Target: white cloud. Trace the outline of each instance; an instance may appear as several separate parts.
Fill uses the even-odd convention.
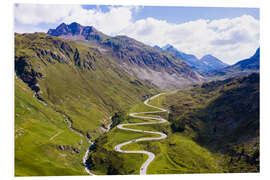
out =
[[[231,19],[207,20],[202,19],[181,24],[171,24],[165,21],[149,18],[137,21],[128,27],[122,30],[121,33],[125,34],[151,45],[156,45],[163,46],[167,44],[171,44],[181,51],[188,53],[195,54],[199,59],[206,54],[211,54],[219,58],[227,63],[232,64],[240,60],[251,56],[259,46],[259,21],[250,16],[244,15],[243,16]]]
[[[14,31],[18,33],[26,33],[24,32],[30,33],[41,32],[45,32],[49,31],[47,29],[43,29],[35,26],[25,26],[17,25],[14,27]]]
[[[15,19],[19,22],[23,24],[31,24],[33,25],[41,23],[54,23],[60,20],[65,17],[73,11],[73,9],[77,9],[81,7],[82,6],[76,5],[49,5],[43,4],[45,5],[37,4],[17,4],[14,9],[15,15]]]
[[[126,7],[121,6],[114,7],[110,7],[108,12],[102,12],[99,8],[86,10],[80,6],[68,5],[23,5],[25,4],[15,6],[15,20],[22,24],[37,25],[40,23],[52,23],[59,24],[63,22],[69,23],[73,22],[77,22],[83,25],[91,25],[103,32],[109,35],[116,35],[120,34],[129,36],[150,45],[156,45],[163,46],[167,44],[172,44],[181,51],[193,54],[200,58],[201,57],[206,54],[211,54],[230,64],[234,63],[237,61],[251,56],[259,46],[259,21],[248,15],[245,15],[231,19],[224,18],[224,19],[211,20],[201,19],[180,24],[173,24],[166,21],[152,18],[151,17],[134,21],[133,20],[133,13],[136,13],[141,9],[137,7]]]
[[[80,8],[74,8],[69,16],[65,17],[62,22],[68,23],[77,22],[83,25],[92,25],[104,33],[112,35],[116,35],[117,34],[124,28],[132,24],[132,10],[136,11],[138,10],[134,7],[110,7],[108,12],[103,12],[99,9],[92,9],[88,10]]]

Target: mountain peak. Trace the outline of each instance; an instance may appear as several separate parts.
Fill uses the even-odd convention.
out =
[[[182,52],[177,49],[172,45],[170,44],[168,44],[164,46],[163,45],[162,50],[167,51],[175,55],[179,58],[185,61],[186,60],[190,60],[190,59],[198,61],[196,60],[198,60],[197,57],[191,54],[185,54],[187,53]],[[190,65],[188,61],[187,63]]]
[[[49,32],[48,30],[47,34],[58,37],[61,37],[65,39],[76,40],[86,40],[93,39],[98,40],[105,36],[105,35],[97,30],[92,26],[83,26],[80,24],[76,22],[73,22],[70,24],[61,23],[56,29],[49,29]]]
[[[76,22],[72,22],[72,23],[68,25],[69,27],[74,28],[78,28],[83,27],[83,26]]]
[[[242,60],[239,61],[233,65],[229,66],[226,67],[218,70],[207,72],[205,75],[209,77],[216,77],[218,76],[224,78],[232,77],[237,76],[241,76],[246,75],[253,72],[259,72],[260,68],[260,48],[258,48],[254,54],[254,55],[249,58]]]
[[[55,28],[57,29],[51,29],[48,31],[48,35],[49,34],[54,36],[67,35],[71,33],[72,35],[76,35],[81,33],[81,32],[84,27],[79,24],[80,23],[73,22],[73,23],[66,25],[68,24],[62,23],[57,27]]]
[[[68,25],[70,26],[82,26],[82,25],[76,22],[72,22],[72,23]]]
[[[260,55],[260,46],[256,51],[254,55],[252,56],[255,57],[259,57]]]
[[[67,24],[63,23],[62,23],[56,28],[62,28],[67,26]]]
[[[161,51],[163,50],[160,46],[156,45],[154,45],[153,48],[156,49],[157,49]]]
[[[204,56],[199,60],[196,56],[191,54],[187,54],[183,52],[179,51],[171,45],[169,44],[168,44],[162,48],[164,50],[169,52],[173,54],[177,57],[183,60],[194,70],[200,73],[211,70],[223,68],[227,66],[229,65],[222,62],[222,61],[210,54],[208,54]]]
[[[216,58],[217,60],[217,58],[210,54],[208,54],[204,55],[201,59],[206,58]]]
[[[68,29],[69,27],[71,30],[72,35],[81,34],[81,32],[84,27],[79,24],[75,22],[74,22],[68,25]]]
[[[161,48],[164,50],[173,49],[175,49],[174,46],[173,46],[170,44],[167,44]]]
[[[220,62],[224,64],[226,64],[221,61],[221,60],[214,56],[210,54],[208,54],[204,56],[199,60],[206,62]]]
[[[228,66],[229,65],[225,63],[221,61],[221,60],[210,54],[208,54],[204,56],[199,60],[202,62],[206,64],[213,69],[220,69]]]

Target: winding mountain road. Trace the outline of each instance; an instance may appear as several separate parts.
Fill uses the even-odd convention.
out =
[[[145,151],[144,150],[138,151],[132,151],[122,150],[121,147],[134,142],[144,141],[148,141],[166,139],[167,135],[161,132],[148,131],[136,129],[133,129],[124,127],[124,126],[141,125],[156,124],[165,123],[168,121],[167,120],[160,117],[138,116],[144,114],[151,114],[156,113],[165,112],[168,110],[158,107],[148,104],[148,102],[161,95],[166,93],[163,93],[156,95],[144,101],[144,104],[148,106],[159,110],[160,111],[140,112],[130,113],[129,116],[136,118],[145,119],[156,120],[158,121],[150,122],[136,123],[120,124],[116,127],[123,130],[147,133],[160,135],[160,137],[152,138],[154,137],[146,138],[132,139],[132,140],[119,144],[115,146],[115,151],[123,153],[135,153],[144,154],[148,155],[148,159],[143,163],[140,169],[140,175],[146,175],[147,173],[147,168],[152,161],[154,160],[155,156],[156,155],[151,152]]]

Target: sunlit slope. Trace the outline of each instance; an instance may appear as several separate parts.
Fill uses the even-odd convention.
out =
[[[55,29],[50,29],[47,34],[65,39],[87,43],[94,45],[104,54],[113,58],[122,69],[130,74],[141,80],[147,80],[162,89],[173,89],[177,87],[181,87],[200,82],[204,79],[191,69],[185,62],[170,54],[153,48],[152,47],[127,36],[120,35],[112,37],[104,34],[92,26],[83,26],[75,22],[69,24],[62,23]]]
[[[78,134],[70,130],[67,123],[62,115],[54,111],[33,97],[33,93],[29,87],[18,78],[15,81],[15,127],[14,131],[15,145],[15,176],[29,176],[52,175],[72,175],[85,174],[82,164],[82,158],[86,149],[89,145],[86,139]],[[60,150],[60,146],[64,147],[64,149]]]
[[[145,95],[151,94],[152,86],[148,85],[144,82],[134,78],[120,68],[115,61],[102,55],[99,50],[86,44],[65,40],[42,33],[36,33],[34,34],[15,34],[15,67],[17,76],[27,83],[32,89],[38,93],[41,98],[58,110],[65,112],[72,119],[74,127],[84,132],[88,132],[91,136],[95,136],[103,131],[98,127],[108,124],[109,116],[114,112],[128,107],[131,105],[141,101]]]
[[[259,172],[259,74],[252,74],[246,77],[228,79],[224,81],[215,81],[194,86],[187,89],[168,93],[149,102],[151,104],[169,109],[169,114],[163,113],[159,113],[159,115],[169,120],[169,124],[161,124],[138,126],[132,126],[129,128],[162,132],[168,135],[168,138],[159,141],[145,142],[135,142],[123,147],[124,150],[144,150],[153,152],[156,156],[152,163],[148,167],[147,173],[152,174],[204,173],[239,172]],[[125,154],[117,153],[113,150],[115,144],[127,141],[142,136],[147,136],[150,134],[124,131],[114,128],[111,132],[100,137],[97,142],[95,147],[89,157],[89,161],[93,169],[101,174],[138,174],[138,168],[142,164],[143,156],[139,154],[131,155],[137,157],[138,163],[131,162],[128,167],[123,162],[128,161],[130,157]],[[135,112],[154,111],[140,102],[127,112]],[[134,119],[122,114],[122,117],[118,117],[117,121],[121,123],[127,123],[142,122],[142,119]],[[108,162],[106,166],[101,165],[102,159],[115,159]]]
[[[191,138],[187,137],[180,133],[173,133],[170,126],[170,123],[163,123],[165,124],[135,125],[129,126],[129,128],[136,129],[159,132],[162,132],[168,135],[167,139],[141,142],[134,142],[121,148],[130,151],[139,150],[143,150],[151,152],[155,154],[156,158],[152,161],[147,170],[147,174],[168,174],[191,173],[201,173],[220,172],[224,172],[222,167],[219,166],[218,161],[215,155],[205,148],[201,147],[198,143],[194,142]],[[101,174],[139,174],[139,170],[142,164],[146,159],[142,154],[128,154],[118,153],[114,151],[115,145],[134,139],[145,137],[152,137],[152,134],[126,131],[113,128],[110,132],[105,134],[98,138],[96,143],[90,154],[88,162],[92,170]],[[121,123],[125,123],[146,122],[151,120],[132,118],[122,114],[119,118]],[[140,103],[129,110],[129,112],[143,112],[157,110]],[[164,100],[165,96],[161,96],[159,100],[156,98],[151,103],[158,105]],[[157,113],[165,118],[169,118],[167,113]],[[149,114],[148,116],[157,116],[154,114]],[[104,165],[103,160],[107,160]],[[137,162],[133,160],[137,158]],[[127,165],[126,162],[130,162]]]

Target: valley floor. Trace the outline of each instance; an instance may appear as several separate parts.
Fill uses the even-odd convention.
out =
[[[157,110],[154,106],[162,107],[161,106],[162,99],[168,94],[164,94],[148,101],[153,106],[151,107],[144,103],[135,106],[129,111],[132,112],[149,112],[154,111],[157,113],[139,115],[148,117],[149,119],[145,119],[134,117],[126,117],[124,121],[120,124],[135,123],[144,123],[146,124],[123,126],[127,128],[139,130],[137,132],[120,129],[116,127],[96,140],[95,146],[90,153],[88,162],[93,173],[100,174],[143,174],[142,170],[146,171],[145,167],[142,166],[148,157],[144,154],[126,154],[115,152],[114,148],[119,144],[132,141],[120,148],[124,151],[147,151],[154,154],[154,158],[147,168],[147,174],[169,174],[192,173],[211,173],[224,172],[224,170],[219,164],[219,159],[216,154],[214,154],[199,145],[190,138],[180,133],[172,133],[170,127],[170,123],[153,123],[153,121],[150,117],[154,117],[158,118],[161,116],[165,119],[169,118],[167,112],[156,112]],[[140,130],[147,131],[162,132],[168,138],[160,139],[160,135],[145,133]],[[156,138],[156,140],[146,141],[133,141],[136,139],[144,139],[147,138]]]
[[[212,82],[177,91],[163,93],[138,104],[125,112],[119,112],[112,117],[111,130],[97,137],[94,144],[89,149],[89,153],[84,153],[90,145],[87,138],[71,130],[68,123],[62,115],[42,103],[34,97],[32,91],[20,80],[16,78],[15,97],[16,95],[15,108],[15,176],[42,175],[88,175],[83,164],[86,163],[91,173],[98,175],[158,174],[208,173],[241,172],[259,172],[259,167],[258,112],[259,106],[257,101],[259,96],[258,91],[258,75],[254,74],[243,78]],[[240,120],[240,126],[228,135],[226,133],[231,129],[231,124],[227,125],[228,119],[235,123]],[[251,115],[245,116],[237,111],[249,113]],[[235,134],[242,138],[235,140]],[[230,101],[237,103],[231,105]],[[130,151],[137,153],[126,153]],[[232,108],[237,105],[238,108]]]

